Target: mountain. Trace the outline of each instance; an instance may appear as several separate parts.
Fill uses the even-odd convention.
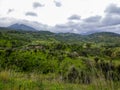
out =
[[[98,32],[96,33],[95,33],[87,35],[83,35],[70,33],[64,33],[56,34],[55,37],[57,40],[62,41],[68,42],[71,43],[88,42],[101,43],[111,43],[115,44],[116,43],[120,43],[120,34],[118,34],[110,32]]]
[[[106,42],[115,41],[113,42],[117,41],[115,42],[120,42],[119,38],[120,40],[120,34],[115,33],[111,32],[95,32],[97,33],[93,33],[86,36],[88,40],[97,42],[101,42],[102,41]]]
[[[87,36],[91,36],[102,37],[106,36],[115,37],[120,37],[120,34],[115,33],[111,32],[97,32],[95,33],[90,34]]]
[[[68,43],[81,43],[86,42],[97,43],[101,43],[110,44],[108,43],[112,44],[110,43],[114,44],[118,43],[119,46],[120,40],[120,34],[118,34],[110,32],[100,32],[87,35],[83,35],[71,33],[54,33],[47,31],[32,31],[35,29],[27,28],[28,29],[23,28],[23,30],[18,30],[18,27],[17,28],[17,32],[15,29],[15,31],[8,28],[0,28],[0,32],[4,33],[0,35],[6,35],[5,38],[8,35],[10,37],[16,38],[25,40],[26,39],[28,41],[27,39],[31,40],[29,41],[34,40],[51,40],[63,42]],[[13,25],[10,27],[14,26],[19,26],[15,24],[16,25]],[[23,25],[18,25],[21,26],[25,26]],[[19,29],[21,29],[20,27]]]
[[[8,28],[7,28],[0,28],[0,32],[6,31],[4,32],[6,32],[5,36],[7,34],[11,36],[12,35],[14,34],[15,35],[19,38],[19,37],[22,38],[27,38],[28,40],[28,37],[31,41],[32,39],[37,40],[37,39],[44,40],[54,40],[63,42],[68,43],[81,43],[86,42],[101,43],[108,43],[106,44],[113,43],[111,44],[119,43],[120,45],[120,34],[118,34],[110,32],[101,32],[93,33],[88,35],[84,35],[72,33],[54,33],[47,31],[38,31],[32,28],[25,25],[19,24],[21,25],[17,24],[16,24],[12,25]],[[12,30],[10,29],[9,28],[14,28],[12,27],[15,26],[17,27],[14,27],[15,30],[18,30],[14,32],[14,30],[10,31]],[[19,30],[17,29],[21,29],[22,26],[22,29],[23,30]],[[25,28],[23,28],[24,25]],[[22,33],[21,34],[21,35],[18,34]],[[27,28],[26,30],[24,29]],[[27,32],[27,36],[26,34]]]
[[[17,23],[15,24],[14,24],[10,26],[6,27],[8,28],[16,30],[20,30],[31,31],[35,31],[37,30],[29,26],[23,24],[19,24]]]

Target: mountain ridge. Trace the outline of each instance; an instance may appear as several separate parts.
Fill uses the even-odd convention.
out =
[[[43,41],[47,41],[46,40],[51,42],[51,40],[56,41],[67,43],[85,43],[83,42],[89,43],[87,42],[96,43],[102,43],[100,44],[104,43],[106,44],[113,43],[111,44],[120,43],[120,34],[118,34],[111,32],[99,32],[87,35],[84,35],[72,33],[55,33],[48,31],[30,31],[18,30],[14,30],[6,28],[0,28],[1,36],[3,32],[4,34],[14,38],[23,38],[24,41],[24,39],[29,40],[38,40],[38,39]]]
[[[32,31],[38,31],[34,28],[29,26],[28,25],[15,23],[16,24],[13,24],[7,27],[8,29],[11,28],[9,29],[19,30]]]
[[[24,25],[24,24],[14,24],[7,27],[0,27],[0,30],[7,30],[10,31],[10,30],[13,30],[13,31],[15,30],[15,31],[21,31],[22,30],[24,32],[24,31],[33,31],[33,32],[39,32],[39,33],[42,32],[43,33],[44,32],[44,35],[45,33],[49,33],[50,34],[51,33],[51,34],[59,35],[59,36],[94,36],[94,35],[111,35],[111,36],[120,36],[120,34],[119,33],[115,33],[115,32],[105,32],[104,30],[103,32],[94,32],[89,34],[79,34],[79,33],[77,34],[77,33],[70,33],[69,31],[68,33],[55,33],[56,32],[46,31],[46,30],[43,31],[43,30],[36,30],[36,29],[34,29],[34,28],[30,27],[31,29],[28,30],[28,29],[25,30],[25,29],[19,29],[19,27],[18,28],[11,28],[13,25],[17,26],[16,25],[20,25],[20,26],[27,26],[27,25]],[[31,29],[33,29],[31,30]],[[28,26],[29,27],[29,26]]]
[[[108,32],[108,33],[111,31],[99,31],[97,30],[89,31],[85,33],[84,32],[82,33],[81,31],[81,33],[67,32],[62,32],[64,33],[60,32],[52,32],[52,30],[48,28],[44,29],[39,27],[40,28],[35,29],[37,28],[34,28],[34,25],[31,25],[27,23],[26,23],[19,22],[15,23],[9,26],[5,27],[6,28],[15,30],[19,30],[30,31],[49,31],[53,33],[62,34],[74,34],[78,35],[76,34],[83,35],[90,35],[95,33]],[[113,33],[118,34],[120,33],[110,32]]]

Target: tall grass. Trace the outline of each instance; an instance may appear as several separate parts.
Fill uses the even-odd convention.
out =
[[[106,80],[102,77],[102,76],[96,79],[94,78],[93,82],[89,84],[85,84],[71,83],[65,82],[59,79],[59,76],[55,75],[56,74],[51,74],[45,75],[34,73],[25,73],[10,71],[1,71],[0,74],[0,90],[120,90],[120,82],[114,82],[111,80],[112,81]]]

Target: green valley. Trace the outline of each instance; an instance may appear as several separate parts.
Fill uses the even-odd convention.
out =
[[[31,31],[13,30],[5,28],[0,28],[0,90],[120,90],[120,34],[113,33],[107,32],[103,32],[95,33],[87,35],[83,35],[70,33],[54,33],[47,31]]]

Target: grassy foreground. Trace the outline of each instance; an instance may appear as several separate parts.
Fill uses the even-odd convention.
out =
[[[90,84],[73,84],[67,83],[61,80],[60,77],[53,74],[41,75],[42,74],[30,73],[23,73],[11,71],[1,71],[0,74],[0,90],[120,90],[120,82],[113,83],[112,81],[107,81],[102,78],[100,78],[96,80],[94,80],[94,82]]]

